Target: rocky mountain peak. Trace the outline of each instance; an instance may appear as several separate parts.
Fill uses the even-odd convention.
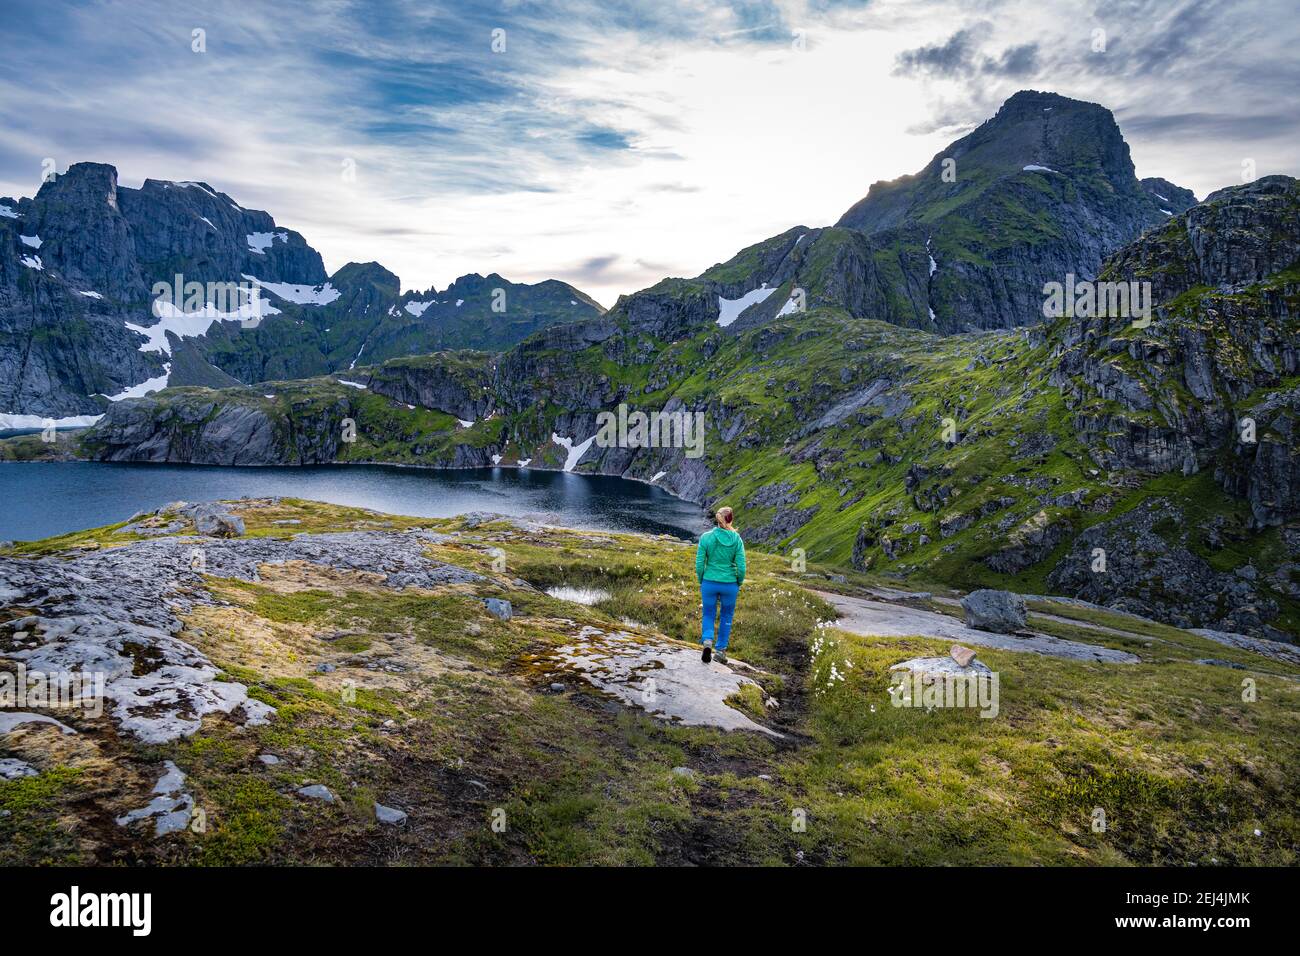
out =
[[[112,165],[90,162],[72,164],[64,173],[52,176],[43,182],[35,197],[37,201],[46,202],[84,203],[89,206],[104,204],[113,209],[117,209],[117,170]]]
[[[797,310],[796,289],[808,308],[831,307],[855,316],[943,333],[1022,326],[1042,321],[1044,283],[1097,276],[1105,256],[1196,203],[1194,194],[1160,178],[1138,181],[1127,145],[1111,112],[1102,106],[1049,92],[1026,90],[1009,97],[995,115],[936,155],[922,171],[877,183],[829,229],[794,228],[748,247],[693,279],[668,279],[619,301],[613,309],[649,335],[676,339],[705,323],[718,322],[734,334]]]
[[[836,225],[871,233],[924,217],[930,203],[949,202],[955,197],[981,195],[994,180],[1021,176],[1025,171],[1068,176],[1101,176],[1113,187],[1132,195],[1140,192],[1128,148],[1111,112],[1102,106],[1053,93],[1028,90],[1010,96],[994,116],[938,153],[920,173],[873,184],[865,197],[845,213]]]
[[[339,289],[352,288],[369,285],[394,299],[400,295],[400,277],[377,262],[371,261],[364,263],[350,262],[339,269],[330,277],[330,282]]]

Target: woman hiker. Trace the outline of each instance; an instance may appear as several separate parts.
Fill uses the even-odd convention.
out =
[[[743,540],[732,524],[734,516],[732,508],[724,506],[715,513],[716,527],[702,535],[697,548],[696,573],[701,588],[702,604],[702,661],[708,664],[715,655],[720,663],[727,663],[726,649],[729,642],[732,620],[739,591],[746,574],[746,563]],[[714,621],[719,604],[721,608],[721,619],[718,627],[716,645],[714,638]]]

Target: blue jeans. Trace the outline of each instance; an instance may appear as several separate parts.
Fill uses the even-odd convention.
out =
[[[701,582],[702,610],[702,643],[714,640],[714,620],[719,604],[721,608],[721,616],[715,646],[717,650],[724,651],[728,647],[733,616],[740,586],[735,583],[722,583],[706,579]]]

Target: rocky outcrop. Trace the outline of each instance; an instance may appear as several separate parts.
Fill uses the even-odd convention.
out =
[[[1140,184],[1160,205],[1162,209],[1174,214],[1184,211],[1197,203],[1197,199],[1192,191],[1178,186],[1163,178],[1157,177],[1149,177],[1141,180]]]
[[[1106,262],[1105,277],[1134,278],[1151,282],[1155,301],[1165,302],[1200,285],[1218,288],[1254,284],[1300,261],[1300,237],[1295,224],[1300,215],[1300,192],[1293,177],[1276,175],[1216,191],[1202,202],[1118,252]]]
[[[1108,470],[1156,474],[1178,470],[1187,476],[1212,466],[1228,491],[1249,497],[1252,468],[1256,471],[1258,522],[1276,524],[1295,509],[1288,487],[1295,480],[1290,456],[1277,445],[1286,443],[1290,419],[1287,400],[1270,398],[1252,417],[1251,397],[1281,385],[1300,371],[1300,319],[1294,305],[1300,279],[1288,271],[1300,255],[1300,182],[1277,176],[1214,193],[1207,201],[1143,237],[1106,262],[1104,281],[1150,282],[1156,307],[1150,325],[1127,318],[1079,318],[1062,325],[1052,379],[1075,410],[1074,426],[1098,464]],[[1244,418],[1278,420],[1278,429],[1260,431],[1271,439],[1243,442]]]
[[[184,512],[193,521],[196,532],[202,535],[225,538],[240,537],[245,533],[245,525],[243,519],[219,502],[210,502],[193,506]]]
[[[1279,640],[1292,639],[1269,626],[1278,613],[1277,603],[1265,594],[1249,572],[1241,574],[1217,571],[1191,548],[1196,531],[1182,510],[1166,499],[1154,499],[1140,508],[1082,531],[1047,578],[1050,591],[1139,615],[1155,617],[1185,628],[1203,628],[1255,634]]]
[[[1051,518],[1046,511],[1041,510],[1011,531],[1004,547],[984,559],[984,563],[993,571],[1004,574],[1014,574],[1029,568],[1048,557],[1073,532],[1069,522],[1064,520]]]
[[[674,341],[692,334],[698,326],[714,321],[719,314],[718,297],[712,285],[696,283],[678,279],[666,279],[649,289],[619,298],[612,311],[616,315],[625,316],[632,328],[664,341]]]
[[[450,420],[444,430],[431,434],[417,410],[395,409],[387,415],[367,414],[362,390],[332,382],[318,381],[305,383],[280,383],[272,396],[250,389],[170,389],[158,395],[116,403],[81,441],[82,450],[91,458],[108,461],[137,461],[227,465],[305,465],[352,461],[395,460],[380,453],[384,449],[402,451],[401,461],[431,467],[486,467],[498,446],[478,440]]]
[[[987,589],[975,590],[961,599],[961,605],[965,613],[966,626],[974,629],[1002,633],[1013,633],[1026,627],[1026,604],[1022,597],[1011,592]]]
[[[775,548],[777,544],[793,536],[816,515],[817,508],[781,508],[766,522],[747,528],[745,535],[747,539],[771,549]]]
[[[493,410],[495,401],[490,356],[482,353],[444,353],[415,358],[395,360],[368,370],[366,374],[358,377],[374,392],[403,403],[442,411],[463,420],[476,421],[487,417]]]
[[[1255,433],[1253,441],[1237,441],[1231,444],[1233,455],[1222,467],[1218,476],[1227,490],[1246,499],[1250,504],[1254,525],[1260,528],[1280,525],[1293,516],[1300,515],[1300,388],[1274,394],[1250,410],[1243,420],[1248,420]]]
[[[113,405],[85,440],[94,458],[107,461],[141,461],[231,465],[310,464],[336,461],[342,437],[341,420],[348,417],[351,409],[345,395],[307,420],[299,418],[291,429],[288,417],[270,401],[258,402],[251,396],[237,396],[228,392],[214,393],[204,389],[169,390],[166,401],[150,398],[127,400]]]
[[[6,584],[0,603],[20,625],[20,641],[7,643],[2,656],[45,674],[96,672],[103,675],[105,704],[120,733],[146,743],[158,744],[196,733],[207,713],[224,713],[246,725],[264,724],[275,709],[249,696],[244,685],[223,679],[204,655],[181,638],[182,618],[197,605],[211,604],[203,574],[257,582],[259,566],[267,562],[308,561],[335,568],[378,573],[386,589],[483,581],[478,573],[429,560],[424,546],[444,540],[442,536],[420,530],[412,533],[352,532],[298,536],[287,541],[268,538],[225,540],[219,537],[167,537],[65,558],[26,559],[0,558],[0,577]],[[225,506],[217,504],[196,509],[203,514],[230,514]],[[156,517],[173,517],[165,508]]]

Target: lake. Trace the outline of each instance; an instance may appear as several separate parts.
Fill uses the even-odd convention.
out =
[[[707,529],[701,508],[650,485],[618,478],[515,468],[432,470],[379,465],[283,467],[238,467],[76,462],[0,463],[0,540],[31,540],[126,520],[136,512],[154,509],[175,500],[197,501],[272,496],[296,497],[419,517],[448,517],[472,511],[489,511],[514,516],[533,516],[552,524],[587,529],[665,533],[688,539]]]

